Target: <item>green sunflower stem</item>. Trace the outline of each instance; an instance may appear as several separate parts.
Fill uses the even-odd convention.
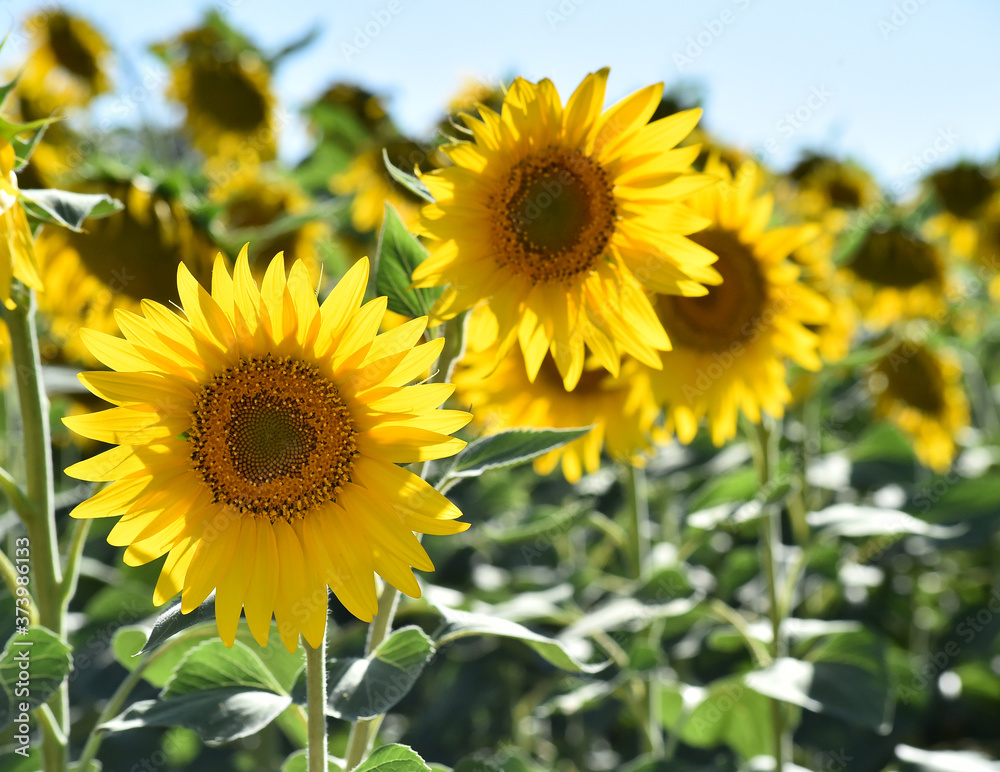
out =
[[[303,639],[306,656],[307,702],[307,766],[308,772],[327,772],[327,732],[325,711],[327,699],[326,668],[326,630],[319,646],[314,648]]]
[[[11,296],[17,307],[5,313],[9,333],[24,436],[25,478],[25,497],[30,508],[26,522],[31,554],[31,587],[38,611],[38,622],[65,641],[65,607],[63,601],[62,576],[53,503],[54,496],[53,467],[50,454],[51,438],[47,397],[44,388],[35,319],[35,297],[31,289],[14,279]],[[60,772],[66,769],[69,726],[68,682],[64,682],[48,702],[52,721],[42,720],[44,769],[48,772]]]
[[[781,532],[780,509],[774,504],[768,504],[760,522],[760,537],[761,555],[768,595],[768,612],[772,630],[770,653],[772,661],[783,654],[781,631],[783,610],[778,595],[778,569],[775,551],[781,543]],[[755,425],[752,442],[759,484],[763,490],[775,477],[778,446],[778,434],[766,419],[761,423]],[[790,738],[786,737],[783,708],[779,700],[771,699],[770,704],[773,729],[775,772],[783,772],[784,762],[789,755]]]
[[[634,579],[642,579],[648,567],[648,558],[650,550],[648,490],[645,470],[626,463],[625,467],[626,483],[626,499],[629,518],[629,527],[631,540],[630,553]]]
[[[436,370],[430,379],[431,382],[440,383],[448,382],[458,361],[465,355],[465,329],[467,313],[463,313],[446,322],[443,332],[445,342],[438,360]],[[377,613],[369,628],[366,644],[366,655],[370,654],[384,641],[391,631],[399,599],[399,590],[386,582],[379,598]],[[349,734],[344,769],[349,772],[357,767],[368,755],[384,716],[379,715],[369,719],[361,719],[353,723]],[[420,476],[426,478],[430,464],[425,461]]]

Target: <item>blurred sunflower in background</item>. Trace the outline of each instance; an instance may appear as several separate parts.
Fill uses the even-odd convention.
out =
[[[423,207],[419,232],[430,240],[430,256],[412,273],[415,287],[446,286],[432,310],[432,321],[443,321],[483,303],[489,324],[480,325],[472,347],[481,351],[497,341],[496,356],[504,357],[516,340],[520,344],[529,380],[534,380],[547,353],[551,354],[568,390],[572,390],[583,372],[588,347],[600,365],[616,376],[622,351],[656,368],[669,342],[643,289],[697,296],[720,277],[711,266],[716,255],[686,237],[708,224],[680,204],[680,200],[713,180],[690,170],[699,148],[673,149],[696,125],[701,111],[691,111],[648,123],[660,100],[663,84],[651,85],[603,111],[607,69],[588,75],[564,105],[550,80],[534,84],[519,78],[510,85],[500,113],[480,106],[478,118],[463,116],[474,141],[458,141],[442,148],[454,165],[422,176],[436,202]]]
[[[251,243],[249,257],[252,274],[260,280],[272,256],[282,251],[288,261],[301,260],[311,274],[318,273],[319,261],[316,247],[320,241],[329,237],[329,226],[317,218],[313,202],[293,180],[263,166],[245,167],[244,173],[233,177],[226,183],[213,189],[210,194],[211,199],[223,207],[216,220],[226,235],[227,242]]]
[[[31,51],[20,80],[20,87],[35,95],[36,100],[45,99],[40,107],[47,115],[59,108],[69,105],[80,106],[88,104],[94,97],[110,90],[111,49],[104,37],[86,20],[58,8],[34,15],[25,22],[24,30],[30,37]]]
[[[839,160],[827,155],[809,152],[785,175],[776,190],[777,199],[783,207],[794,211],[798,216],[822,223],[825,231],[836,234],[846,227],[852,215],[861,212],[873,212],[879,205],[882,199],[880,188],[872,176],[862,167],[853,161]]]
[[[905,339],[872,366],[866,382],[874,401],[874,410],[877,415],[895,424],[913,439],[915,453],[920,461],[938,473],[944,473],[949,469],[956,452],[955,438],[959,431],[969,425],[969,407],[962,384],[962,369],[955,355],[943,349],[936,349]]]
[[[332,177],[329,183],[331,192],[337,195],[352,196],[350,207],[351,226],[359,233],[369,233],[377,230],[381,225],[386,202],[391,203],[408,226],[413,226],[419,218],[419,210],[422,200],[395,182],[390,175],[384,162],[383,149],[391,163],[409,174],[420,164],[424,164],[425,170],[433,167],[428,150],[411,140],[403,138],[395,138],[368,148],[357,155],[342,172]]]
[[[87,233],[45,228],[39,234],[36,246],[41,275],[49,291],[39,295],[39,308],[48,318],[49,340],[42,345],[46,358],[97,364],[80,337],[81,326],[112,334],[117,332],[116,309],[138,312],[141,300],[147,298],[166,304],[178,302],[173,277],[182,262],[199,278],[207,279],[216,249],[207,230],[194,221],[179,197],[144,176],[125,181],[109,179],[87,183],[86,191],[106,193],[123,202],[124,210],[104,219],[88,223]]]
[[[114,371],[85,373],[80,379],[96,395],[116,405],[107,411],[64,419],[74,432],[118,446],[69,468],[67,473],[80,479],[112,483],[72,511],[74,518],[120,517],[107,539],[125,549],[127,565],[144,565],[166,554],[153,597],[158,606],[181,591],[181,611],[190,613],[215,589],[215,612],[220,639],[232,648],[243,610],[253,637],[265,647],[273,615],[286,648],[296,650],[300,631],[313,647],[319,646],[326,628],[328,585],[351,614],[370,622],[377,609],[375,573],[412,598],[422,594],[410,567],[429,572],[435,568],[414,533],[452,534],[465,530],[458,508],[424,481],[395,464],[450,457],[466,444],[450,435],[472,418],[466,412],[436,409],[453,391],[451,384],[406,385],[438,358],[445,339],[417,345],[427,322],[425,318],[376,336],[386,297],[361,305],[368,278],[368,261],[360,261],[319,305],[305,265],[295,261],[287,275],[280,255],[272,261],[258,290],[244,249],[231,276],[221,256],[216,259],[209,294],[182,263],[176,273],[184,316],[157,302],[143,300],[140,315],[123,310],[116,315],[126,339],[87,329],[82,336],[96,358]]]
[[[208,157],[219,157],[235,164],[253,164],[274,159],[276,153],[278,125],[269,67],[261,54],[246,39],[230,28],[218,14],[212,12],[202,26],[188,31],[173,39],[153,47],[170,65],[171,80],[167,90],[168,97],[181,103],[186,110],[185,127],[195,147]]]
[[[799,280],[800,268],[786,258],[820,232],[817,225],[793,225],[768,229],[774,197],[759,194],[758,166],[747,161],[734,176],[724,162],[713,156],[706,165],[706,172],[719,177],[719,183],[688,198],[688,205],[711,225],[690,238],[719,256],[715,266],[724,280],[701,298],[659,294],[655,299],[655,309],[674,346],[662,355],[662,367],[649,373],[657,401],[665,407],[666,428],[685,444],[694,440],[700,420],[706,417],[712,442],[719,445],[735,436],[739,411],[753,422],[760,422],[762,411],[779,418],[792,397],[786,382],[786,358],[811,371],[820,369],[819,336],[806,327],[827,321],[829,302]]]
[[[534,380],[529,382],[522,356],[516,349],[498,363],[493,351],[467,353],[457,368],[454,377],[459,403],[467,405],[486,435],[517,427],[554,428],[575,428],[594,425],[589,433],[536,459],[533,466],[538,474],[550,474],[559,464],[567,481],[575,484],[584,473],[593,474],[600,468],[602,448],[616,461],[641,466],[645,464],[645,452],[651,448],[650,436],[660,411],[652,398],[648,376],[632,359],[623,363],[618,377],[613,376],[597,362],[588,361],[573,391],[567,391],[552,356],[546,355]]]
[[[933,318],[944,312],[946,305],[946,278],[945,265],[937,248],[901,223],[871,227],[855,250],[841,264],[845,280],[852,286],[854,300],[866,324],[876,329],[881,329],[901,319],[917,317]]]
[[[988,287],[990,297],[995,301],[1000,301],[1000,197],[995,197],[980,217],[976,225],[977,232],[975,240],[975,250],[973,256],[973,264],[981,279]]]
[[[960,162],[954,166],[936,171],[926,178],[925,185],[942,211],[928,218],[924,224],[923,233],[930,239],[941,239],[946,243],[948,251],[958,257],[967,258],[976,253],[978,236],[977,222],[984,216],[998,190],[997,181],[992,171],[979,165],[967,162]]]

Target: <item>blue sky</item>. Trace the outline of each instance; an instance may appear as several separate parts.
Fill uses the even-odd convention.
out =
[[[705,93],[705,125],[726,140],[758,153],[779,169],[792,163],[802,148],[822,148],[854,157],[874,170],[884,184],[906,190],[924,169],[961,158],[993,159],[1000,150],[1000,3],[986,0],[746,0],[615,2],[604,0],[509,0],[504,4],[450,0],[363,0],[355,3],[314,0],[173,0],[151,4],[128,0],[70,1],[65,5],[87,15],[118,48],[122,84],[143,94],[142,80],[155,84],[166,79],[161,67],[144,52],[147,45],[197,23],[205,9],[213,6],[266,50],[274,50],[318,24],[321,38],[278,70],[277,83],[284,107],[291,113],[338,78],[358,82],[389,97],[392,113],[404,128],[421,134],[433,124],[450,95],[468,78],[496,81],[515,72],[532,80],[551,77],[565,97],[587,72],[610,65],[609,102],[653,81],[693,85]],[[100,116],[123,121],[178,119],[156,98],[131,99],[111,96],[98,106]],[[10,27],[42,5],[35,0],[1,0],[0,25]],[[282,155],[292,160],[306,151],[308,139],[296,119],[282,137]],[[25,51],[15,36],[2,57],[10,65]]]

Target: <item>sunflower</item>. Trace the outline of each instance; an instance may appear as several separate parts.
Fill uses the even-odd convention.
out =
[[[80,337],[80,328],[86,326],[111,334],[117,332],[116,307],[138,313],[142,299],[149,298],[165,304],[177,302],[173,277],[179,263],[185,262],[201,280],[209,277],[214,248],[207,232],[193,222],[181,202],[164,191],[155,189],[148,179],[139,177],[129,182],[107,181],[95,184],[89,192],[105,192],[124,203],[124,210],[107,218],[89,222],[87,233],[75,233],[66,229],[44,228],[39,235],[36,246],[41,274],[49,291],[39,296],[39,308],[48,316],[51,341],[42,349],[47,358],[61,358],[97,364]]]
[[[715,266],[724,280],[704,297],[656,296],[656,310],[675,347],[662,355],[662,368],[651,373],[654,392],[666,411],[666,427],[687,444],[695,437],[700,419],[707,416],[712,441],[718,446],[735,435],[739,410],[752,421],[759,422],[761,410],[778,418],[792,397],[786,383],[785,357],[807,369],[816,371],[822,365],[818,353],[819,337],[805,326],[825,322],[829,303],[799,280],[799,268],[787,258],[790,253],[819,233],[816,225],[795,225],[766,229],[772,208],[771,195],[757,195],[759,170],[753,162],[746,162],[734,176],[723,162],[714,157],[709,159],[705,171],[721,178],[718,184],[691,197],[690,204],[696,213],[711,220],[711,226],[691,238],[720,256]]]
[[[256,279],[262,277],[267,264],[264,255],[273,255],[282,252],[288,261],[302,260],[311,273],[318,268],[317,244],[329,236],[329,226],[317,220],[309,218],[312,202],[295,182],[288,178],[271,173],[261,166],[244,167],[244,173],[235,176],[211,191],[211,198],[224,206],[217,222],[234,237],[251,237],[257,240],[250,254],[252,272]]]
[[[215,25],[208,24],[187,32],[159,49],[171,52],[171,81],[167,90],[168,96],[184,105],[186,112],[186,127],[196,148],[209,157],[221,157],[239,164],[250,165],[275,158],[277,125],[275,117],[275,98],[272,91],[270,70],[260,56],[248,46],[236,51],[227,43],[227,39]]]
[[[395,464],[448,457],[465,445],[450,435],[472,418],[464,411],[435,410],[454,390],[448,383],[405,386],[439,355],[444,339],[414,346],[426,327],[423,317],[387,334],[375,334],[387,301],[383,296],[361,306],[368,275],[367,260],[355,265],[319,307],[304,264],[295,261],[287,278],[280,254],[272,261],[258,290],[243,249],[231,277],[220,255],[215,262],[210,295],[181,264],[177,284],[186,318],[154,301],[143,301],[141,315],[123,311],[117,314],[125,340],[87,329],[84,336],[94,355],[115,371],[81,374],[87,389],[118,407],[90,415],[63,419],[74,432],[119,446],[66,469],[73,478],[112,483],[70,513],[77,518],[120,516],[108,542],[126,547],[124,561],[141,566],[167,554],[153,596],[157,606],[181,591],[183,613],[195,609],[215,588],[217,625],[221,639],[232,647],[242,608],[254,639],[266,646],[273,612],[285,647],[295,650],[299,631],[315,647],[325,632],[327,585],[351,613],[369,622],[377,609],[374,573],[413,598],[421,593],[410,566],[429,572],[434,567],[414,533],[453,534],[466,528],[456,507],[422,480]]]
[[[564,476],[571,483],[577,482],[583,473],[593,473],[599,470],[602,447],[616,460],[641,466],[645,462],[644,452],[650,448],[650,434],[659,410],[652,398],[648,377],[633,360],[626,360],[617,379],[594,361],[588,362],[575,388],[567,393],[553,358],[546,355],[533,382],[528,380],[520,352],[513,352],[495,367],[495,353],[488,351],[467,353],[456,370],[454,378],[460,403],[470,405],[479,426],[488,434],[512,428],[529,427],[573,428],[594,425],[587,434],[536,459],[533,466],[538,474],[550,474],[560,462]]]
[[[423,208],[420,232],[431,241],[431,255],[412,274],[416,287],[447,286],[431,312],[435,323],[484,303],[492,320],[486,339],[475,342],[480,350],[497,339],[497,356],[504,357],[516,339],[520,345],[531,381],[550,351],[569,391],[583,374],[586,346],[602,366],[617,376],[622,350],[653,367],[660,366],[658,352],[671,346],[643,289],[686,295],[705,294],[704,283],[717,283],[713,253],[685,237],[708,223],[679,204],[681,198],[713,181],[689,170],[699,148],[672,149],[693,129],[701,113],[696,109],[647,124],[659,102],[663,84],[646,87],[602,113],[607,69],[587,76],[564,106],[549,79],[533,84],[519,78],[510,85],[500,113],[480,106],[478,118],[462,115],[475,141],[459,141],[443,148],[454,165],[422,176],[436,202]]]
[[[981,280],[988,284],[990,297],[995,301],[1000,302],[1000,197],[994,197],[976,225],[975,250],[973,256],[977,272]]]
[[[9,309],[14,307],[10,296],[13,277],[36,290],[42,290],[43,284],[39,273],[34,242],[25,211],[19,199],[18,181],[15,172],[17,161],[13,145],[0,137],[0,299]]]
[[[94,97],[109,90],[110,84],[107,74],[110,68],[110,47],[103,37],[85,20],[61,10],[39,13],[26,21],[25,30],[31,39],[33,49],[21,77],[21,84],[35,93],[49,94],[51,106],[86,105]]]
[[[937,171],[927,178],[926,184],[942,208],[941,212],[929,218],[924,225],[924,232],[929,239],[945,239],[950,251],[957,256],[967,258],[976,252],[978,235],[977,222],[986,212],[997,191],[997,184],[993,175],[987,170],[971,163],[961,162],[950,168]]]
[[[420,200],[393,180],[386,168],[383,156],[383,145],[377,145],[362,152],[350,162],[345,170],[330,179],[329,188],[336,195],[353,195],[350,207],[351,225],[358,233],[366,233],[377,230],[381,226],[385,202],[391,202],[407,225],[412,225],[418,220]],[[409,172],[418,164],[429,160],[428,154],[417,143],[404,139],[387,141],[384,148],[394,166]]]
[[[814,153],[807,153],[803,159],[788,173],[784,184],[778,186],[777,193],[779,201],[800,216],[812,220],[820,221],[828,231],[839,234],[847,225],[851,214],[860,211],[872,211],[877,208],[881,199],[881,192],[873,177],[858,164],[848,161],[841,161],[828,156]]]
[[[887,227],[876,226],[870,229],[858,247],[843,265],[844,279],[853,286],[854,299],[865,322],[878,330],[900,319],[916,317],[935,317],[945,309],[946,281],[944,264],[936,247],[901,224],[894,224]]]
[[[923,345],[905,339],[872,367],[868,377],[868,388],[873,397],[876,414],[894,423],[913,438],[915,453],[921,462],[940,473],[948,471],[955,454],[955,435],[969,424],[969,406],[962,387],[962,370],[955,356],[945,351],[935,351]]]

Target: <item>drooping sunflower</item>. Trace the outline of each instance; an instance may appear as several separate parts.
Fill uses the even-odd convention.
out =
[[[15,170],[17,163],[15,151],[12,145],[0,137],[0,299],[8,308],[12,308],[11,291],[12,279],[16,278],[36,290],[41,290],[43,285],[38,266],[34,242],[26,213],[19,199],[18,179]]]
[[[330,190],[336,195],[353,195],[350,207],[351,226],[361,234],[377,230],[381,225],[386,201],[396,208],[404,223],[412,226],[418,220],[420,199],[395,182],[389,174],[384,163],[383,148],[395,166],[411,173],[415,166],[423,162],[426,168],[429,154],[415,142],[404,139],[394,139],[370,148],[358,154],[348,165],[344,171],[332,177],[329,183]]]
[[[497,340],[497,355],[503,357],[518,340],[531,381],[549,352],[569,390],[583,373],[587,347],[602,367],[617,375],[622,351],[654,367],[659,366],[658,352],[671,346],[643,289],[686,295],[705,294],[704,284],[718,282],[713,253],[686,237],[708,223],[679,204],[681,198],[711,182],[709,177],[691,172],[690,164],[698,155],[698,147],[673,149],[695,126],[701,111],[695,110],[647,123],[660,101],[662,83],[642,89],[603,113],[607,69],[587,76],[564,106],[549,79],[533,84],[519,78],[510,85],[500,113],[480,106],[478,118],[462,115],[475,141],[458,141],[443,148],[454,165],[422,176],[437,202],[424,207],[419,231],[430,240],[431,255],[412,274],[416,287],[447,286],[432,310],[432,321],[442,321],[483,303],[492,321],[485,340],[473,341],[480,350]]]
[[[243,250],[231,277],[220,255],[213,269],[211,294],[181,264],[177,282],[185,317],[158,303],[144,300],[141,315],[121,310],[117,315],[125,339],[87,330],[83,334],[94,355],[115,371],[81,374],[87,389],[117,406],[95,414],[64,419],[72,431],[119,446],[68,468],[67,473],[80,479],[112,483],[71,512],[77,518],[120,517],[108,541],[126,547],[124,561],[139,566],[167,554],[153,597],[157,606],[181,591],[183,613],[192,611],[215,589],[217,626],[223,642],[232,647],[242,609],[254,638],[265,646],[273,613],[285,646],[294,651],[300,631],[313,647],[319,645],[327,619],[327,585],[351,613],[369,622],[377,609],[374,573],[413,598],[421,594],[410,566],[430,572],[434,567],[414,533],[453,534],[466,528],[456,507],[419,478],[395,464],[450,457],[465,444],[450,435],[472,418],[466,412],[434,409],[449,397],[454,386],[443,384],[406,385],[438,358],[444,339],[415,346],[427,323],[423,317],[387,334],[375,334],[387,300],[383,297],[361,305],[369,271],[366,259],[352,268],[320,306],[304,264],[296,261],[287,277],[281,256],[274,258],[258,290]]]
[[[853,298],[866,323],[877,330],[901,319],[916,317],[933,317],[943,312],[946,298],[946,277],[944,264],[937,247],[900,224],[894,224],[887,227],[877,226],[870,229],[861,243],[843,265],[846,280],[853,288]]]
[[[942,239],[947,245],[950,252],[958,257],[968,258],[975,253],[978,233],[976,223],[985,213],[997,191],[997,182],[990,170],[964,160],[947,169],[940,169],[927,177],[925,184],[940,205],[942,210],[924,222],[923,233],[930,239]]]
[[[275,99],[271,84],[271,73],[260,55],[248,45],[234,46],[234,35],[224,34],[218,19],[183,34],[176,39],[156,48],[169,56],[172,76],[166,94],[186,108],[186,128],[195,147],[209,157],[221,157],[240,164],[251,164],[274,159],[276,151],[277,122],[275,116]]]
[[[962,385],[962,371],[956,357],[946,350],[934,350],[922,344],[904,340],[872,367],[867,380],[869,390],[873,397],[876,414],[894,423],[913,438],[915,453],[920,461],[939,473],[947,472],[956,451],[955,435],[969,424],[969,407]]]
[[[295,182],[262,166],[250,166],[210,192],[210,198],[224,206],[217,221],[231,236],[239,240],[251,239],[250,261],[253,275],[258,278],[262,276],[270,257],[281,251],[289,261],[302,260],[312,274],[318,266],[317,244],[329,235],[329,227],[317,219],[305,219],[312,207],[311,201]]]
[[[593,425],[593,429],[585,435],[536,459],[533,466],[538,474],[550,474],[560,463],[565,479],[574,484],[584,474],[599,471],[602,448],[616,460],[641,466],[651,445],[650,438],[659,409],[653,400],[648,377],[633,360],[626,360],[617,379],[595,362],[588,362],[580,379],[572,391],[566,391],[552,356],[546,356],[533,382],[528,381],[522,356],[516,350],[494,367],[495,355],[492,351],[467,353],[456,370],[454,378],[460,403],[470,407],[484,433],[490,434],[510,428],[531,427],[575,428]]]
[[[45,228],[40,233],[36,245],[41,275],[50,290],[39,297],[39,308],[49,318],[50,345],[58,349],[48,353],[74,361],[97,364],[78,334],[82,326],[113,334],[118,330],[115,317],[117,308],[138,312],[143,298],[169,304],[178,301],[173,278],[179,264],[186,263],[200,280],[208,279],[216,250],[205,230],[194,223],[180,201],[145,178],[138,177],[130,181],[106,181],[94,184],[89,191],[107,193],[125,204],[124,210],[107,218],[88,223],[86,233],[77,233],[64,229]]]
[[[108,43],[88,21],[61,10],[52,10],[34,15],[25,22],[25,32],[30,36],[32,49],[21,77],[21,84],[34,93],[49,95],[49,107],[72,105],[85,105],[94,97],[109,90],[111,85],[109,79],[111,49]]]
[[[829,312],[829,303],[799,280],[799,267],[787,259],[791,252],[817,235],[819,228],[813,225],[793,225],[767,229],[773,202],[771,195],[758,195],[758,171],[754,162],[746,162],[734,176],[718,158],[710,158],[705,170],[720,177],[720,183],[691,197],[690,205],[698,214],[711,220],[711,225],[691,238],[720,256],[715,266],[724,280],[702,297],[656,296],[656,310],[673,343],[673,350],[662,354],[662,368],[651,373],[654,392],[665,408],[666,427],[686,444],[695,437],[700,419],[706,417],[713,442],[718,446],[735,435],[740,410],[752,421],[759,422],[762,411],[779,418],[792,397],[786,383],[786,358],[809,370],[820,369],[819,337],[806,326],[823,323]]]

